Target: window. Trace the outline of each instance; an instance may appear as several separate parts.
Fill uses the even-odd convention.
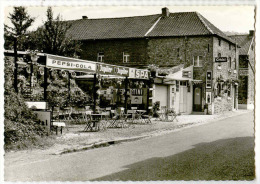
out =
[[[104,52],[99,52],[97,57],[97,61],[100,62],[104,62]]]
[[[177,57],[181,56],[180,55],[180,48],[177,48]]]
[[[237,67],[236,62],[236,58],[235,57],[233,63],[234,61],[234,68],[236,71]]]
[[[123,63],[128,63],[130,60],[130,56],[128,52],[123,52]]]
[[[186,81],[180,81],[180,86],[186,86]]]
[[[220,47],[221,45],[221,39],[219,37],[218,41]]]
[[[176,92],[179,92],[179,81],[176,81]]]
[[[221,53],[218,53],[218,57],[221,57]]]
[[[194,56],[193,59],[193,65],[196,67],[202,67],[202,63],[203,61],[202,56]]]
[[[232,61],[230,56],[229,58],[229,66],[230,70],[232,66]]]

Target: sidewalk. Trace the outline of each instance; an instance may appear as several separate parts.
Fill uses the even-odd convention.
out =
[[[37,149],[12,152],[6,154],[8,157],[7,162],[18,162],[27,160],[32,161],[39,159],[39,155],[41,155],[41,159],[48,159],[51,155],[53,156],[72,152],[79,151],[101,147],[122,142],[131,141],[135,140],[149,137],[156,136],[180,130],[194,126],[197,126],[202,124],[207,123],[250,112],[251,111],[245,110],[240,110],[236,111],[232,111],[217,115],[182,115],[177,117],[178,121],[170,122],[165,122],[152,120],[152,124],[135,124],[128,128],[124,128],[108,129],[104,131],[96,132],[82,132],[84,125],[76,125],[70,126],[69,130],[65,130],[62,135],[59,135],[55,140],[55,144],[49,148],[43,149]],[[28,155],[25,157],[23,156]]]

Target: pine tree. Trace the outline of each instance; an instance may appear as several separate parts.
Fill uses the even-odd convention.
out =
[[[28,33],[28,29],[32,24],[34,22],[35,18],[31,17],[30,16],[27,11],[25,7],[19,6],[21,7],[14,7],[13,13],[10,13],[8,18],[11,20],[12,26],[9,26],[5,25],[4,28],[5,45],[5,49],[12,49],[13,45],[13,39],[17,38],[18,46],[18,50],[25,50],[24,45],[25,39],[26,41],[26,36]]]

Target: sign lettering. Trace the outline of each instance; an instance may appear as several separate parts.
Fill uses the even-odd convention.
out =
[[[216,57],[215,60],[215,62],[227,62],[227,57]]]
[[[70,58],[61,57],[57,56],[47,55],[47,57],[46,66],[50,68],[54,68],[63,69],[79,71],[95,72],[96,70],[96,64],[87,61]]]

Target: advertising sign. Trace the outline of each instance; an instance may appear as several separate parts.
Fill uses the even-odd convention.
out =
[[[227,57],[216,57],[215,60],[215,62],[227,62]]]
[[[105,74],[110,75],[114,75],[115,74],[114,71],[114,66],[105,64],[98,64],[97,67],[97,73]]]
[[[210,71],[207,72],[206,81],[206,88],[210,89],[211,87],[212,89],[212,72]]]
[[[141,89],[131,89],[131,95],[134,96],[142,96],[143,94],[143,90]]]
[[[131,96],[131,104],[142,104],[142,96]]]
[[[52,68],[63,69],[80,71],[87,72],[96,72],[96,63],[90,62],[83,60],[76,59],[64,57],[49,55],[47,55],[47,59],[46,64],[47,67]]]
[[[206,102],[207,104],[211,104],[211,92],[206,92]]]
[[[145,79],[147,79],[149,78],[149,72],[148,70],[144,70],[140,69],[130,68],[129,71],[129,78]]]
[[[116,75],[127,76],[128,78],[129,74],[129,68],[117,66],[115,66],[114,69],[114,71]]]
[[[248,69],[239,69],[239,75],[242,76],[248,76],[249,74],[248,73]]]
[[[183,71],[182,74],[183,77],[191,78],[191,71]]]

